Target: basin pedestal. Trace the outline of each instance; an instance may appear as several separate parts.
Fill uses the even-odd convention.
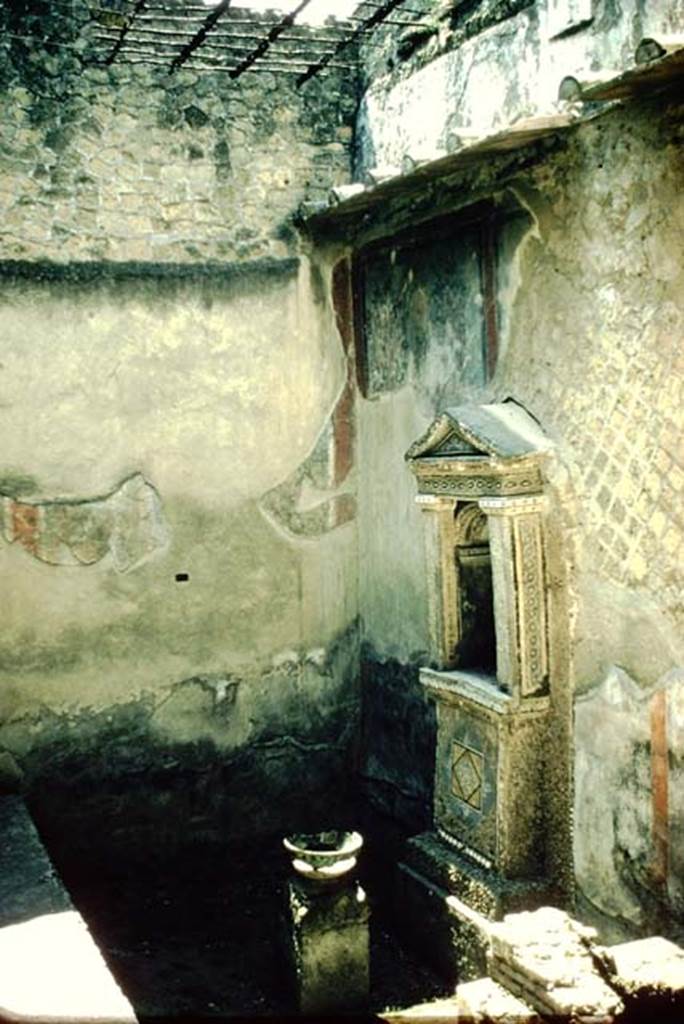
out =
[[[294,877],[288,882],[285,913],[286,918],[285,935],[298,1009],[305,1014],[343,1013],[362,1010],[367,1006],[369,991],[369,911],[365,893],[355,878],[356,856],[363,842],[359,833],[327,832],[315,835],[290,837],[283,842],[293,858]]]
[[[293,965],[298,1008],[303,1014],[361,1011],[367,1005],[369,990],[369,912],[365,893],[356,881],[329,889],[314,886],[305,880],[292,879],[288,887],[288,930],[291,941],[290,958]]]

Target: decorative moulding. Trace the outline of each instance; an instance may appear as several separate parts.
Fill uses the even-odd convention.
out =
[[[542,466],[554,447],[533,418],[520,405],[509,403],[458,407],[441,413],[405,455],[418,483],[418,503],[425,513],[432,665],[440,669],[467,668],[490,673],[494,685],[518,698],[542,695],[548,691],[548,625],[545,522],[547,500],[543,490]]]
[[[408,450],[405,457],[416,477],[420,494],[445,495],[465,499],[489,496],[534,494],[542,491],[541,465],[553,446],[530,415],[514,402],[497,404],[465,406],[444,411],[432,423],[428,429]]]

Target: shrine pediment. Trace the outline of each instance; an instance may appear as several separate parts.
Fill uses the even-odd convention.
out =
[[[468,495],[528,494],[538,492],[541,487],[540,458],[550,451],[552,445],[537,423],[522,407],[513,401],[493,404],[467,405],[446,409],[436,417],[422,436],[416,440],[406,454],[407,461],[418,479],[420,493]]]
[[[431,423],[428,429],[411,447],[406,454],[407,460],[421,459],[435,457],[492,457],[506,460],[523,458],[550,450],[551,444],[535,420],[519,404],[512,402],[494,404],[462,406],[446,409]]]

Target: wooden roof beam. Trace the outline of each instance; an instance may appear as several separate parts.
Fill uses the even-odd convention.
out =
[[[222,0],[208,15],[199,29],[173,60],[169,70],[170,74],[175,72],[191,55],[195,50],[199,48],[218,21],[231,5],[232,0]]]

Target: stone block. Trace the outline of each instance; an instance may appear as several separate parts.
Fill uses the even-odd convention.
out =
[[[624,1008],[621,999],[602,977],[593,955],[592,944],[596,932],[582,925],[557,908],[544,907],[536,911],[509,915],[501,923],[492,925],[490,932],[491,945],[488,966],[491,977],[530,1004],[541,1013],[567,1020],[587,1018],[597,1021],[612,1021]]]
[[[532,1008],[490,978],[482,978],[458,986],[454,1002],[455,1015],[465,1016],[469,1022],[490,1022],[498,1024],[537,1024],[542,1019]]]
[[[396,904],[402,909],[397,926],[406,941],[419,950],[421,956],[448,980],[454,982],[458,979],[473,979],[481,976],[486,970],[487,938],[486,931],[476,925],[478,915],[474,913],[468,921],[451,905],[448,891],[401,862],[398,866],[395,886]],[[487,919],[481,918],[484,925]]]
[[[676,1020],[684,1020],[684,949],[659,935],[613,946],[601,951],[601,957],[611,984],[623,997],[628,1008],[634,1004],[645,1010],[647,1003],[654,1019],[669,1019],[673,1013]]]
[[[369,911],[365,893],[358,883],[339,885],[292,880],[288,886],[287,933],[288,952],[293,969],[297,1004],[302,1013],[321,1013],[348,1012],[364,1009],[368,1003],[369,985]]]

